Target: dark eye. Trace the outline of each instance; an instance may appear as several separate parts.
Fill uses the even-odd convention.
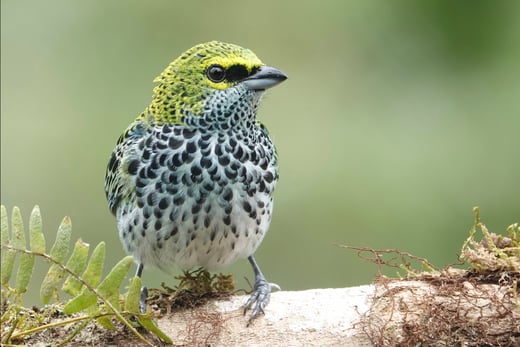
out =
[[[206,73],[207,77],[212,81],[216,83],[222,82],[225,79],[226,75],[226,71],[222,66],[218,65],[212,65],[207,69]]]

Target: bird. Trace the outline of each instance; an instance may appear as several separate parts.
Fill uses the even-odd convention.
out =
[[[240,259],[247,259],[253,268],[255,281],[252,293],[244,305],[244,314],[251,310],[248,324],[261,313],[269,302],[272,284],[267,281],[253,255],[269,230],[273,208],[273,192],[279,177],[277,152],[267,129],[257,118],[257,111],[266,90],[279,84],[289,78],[283,71],[265,64],[250,50],[237,45],[218,41],[197,44],[180,55],[156,78],[151,102],[123,132],[110,156],[105,175],[105,191],[109,209],[116,218],[120,240],[126,253],[132,255],[137,265],[136,276],[141,277],[144,267],[156,267],[170,274],[175,269],[203,268],[210,271],[222,268]],[[142,286],[139,306],[142,313],[146,312],[147,287]]]

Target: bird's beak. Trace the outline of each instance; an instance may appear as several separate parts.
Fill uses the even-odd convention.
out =
[[[285,73],[273,67],[267,66],[261,66],[252,74],[246,78],[241,81],[248,89],[253,90],[264,90],[273,87],[287,79],[288,77]]]

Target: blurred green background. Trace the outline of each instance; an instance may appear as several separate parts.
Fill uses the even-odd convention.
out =
[[[235,43],[251,49],[266,63],[278,67],[291,78],[267,94],[259,116],[268,127],[279,150],[281,178],[275,194],[275,212],[271,228],[256,256],[267,278],[287,290],[324,287],[345,287],[370,282],[376,273],[376,266],[360,261],[353,252],[335,247],[335,243],[378,248],[398,248],[427,258],[440,267],[454,262],[473,220],[472,206],[480,205],[483,220],[491,230],[503,232],[509,224],[520,221],[520,2],[510,1],[301,1],[228,1],[224,2],[128,1],[5,0],[1,2],[1,201],[10,210],[16,204],[27,218],[34,204],[40,204],[49,244],[63,215],[72,216],[74,236],[93,244],[106,241],[110,266],[125,255],[118,239],[115,221],[107,208],[102,187],[108,157],[120,133],[150,102],[154,79],[170,61],[194,44],[215,39]],[[243,277],[253,278],[249,264],[244,260],[223,271],[234,273],[239,286],[247,287]],[[157,270],[145,271],[144,280],[152,286],[175,281]]]

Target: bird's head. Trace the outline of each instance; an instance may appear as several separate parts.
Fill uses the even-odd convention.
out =
[[[157,123],[197,124],[202,119],[201,125],[222,126],[226,127],[239,119],[230,119],[230,117],[254,117],[258,103],[264,90],[274,86],[288,78],[284,73],[272,67],[267,66],[250,50],[232,44],[214,41],[194,46],[172,62],[154,81],[159,84],[154,88],[154,96],[151,104],[141,118],[151,118]]]

